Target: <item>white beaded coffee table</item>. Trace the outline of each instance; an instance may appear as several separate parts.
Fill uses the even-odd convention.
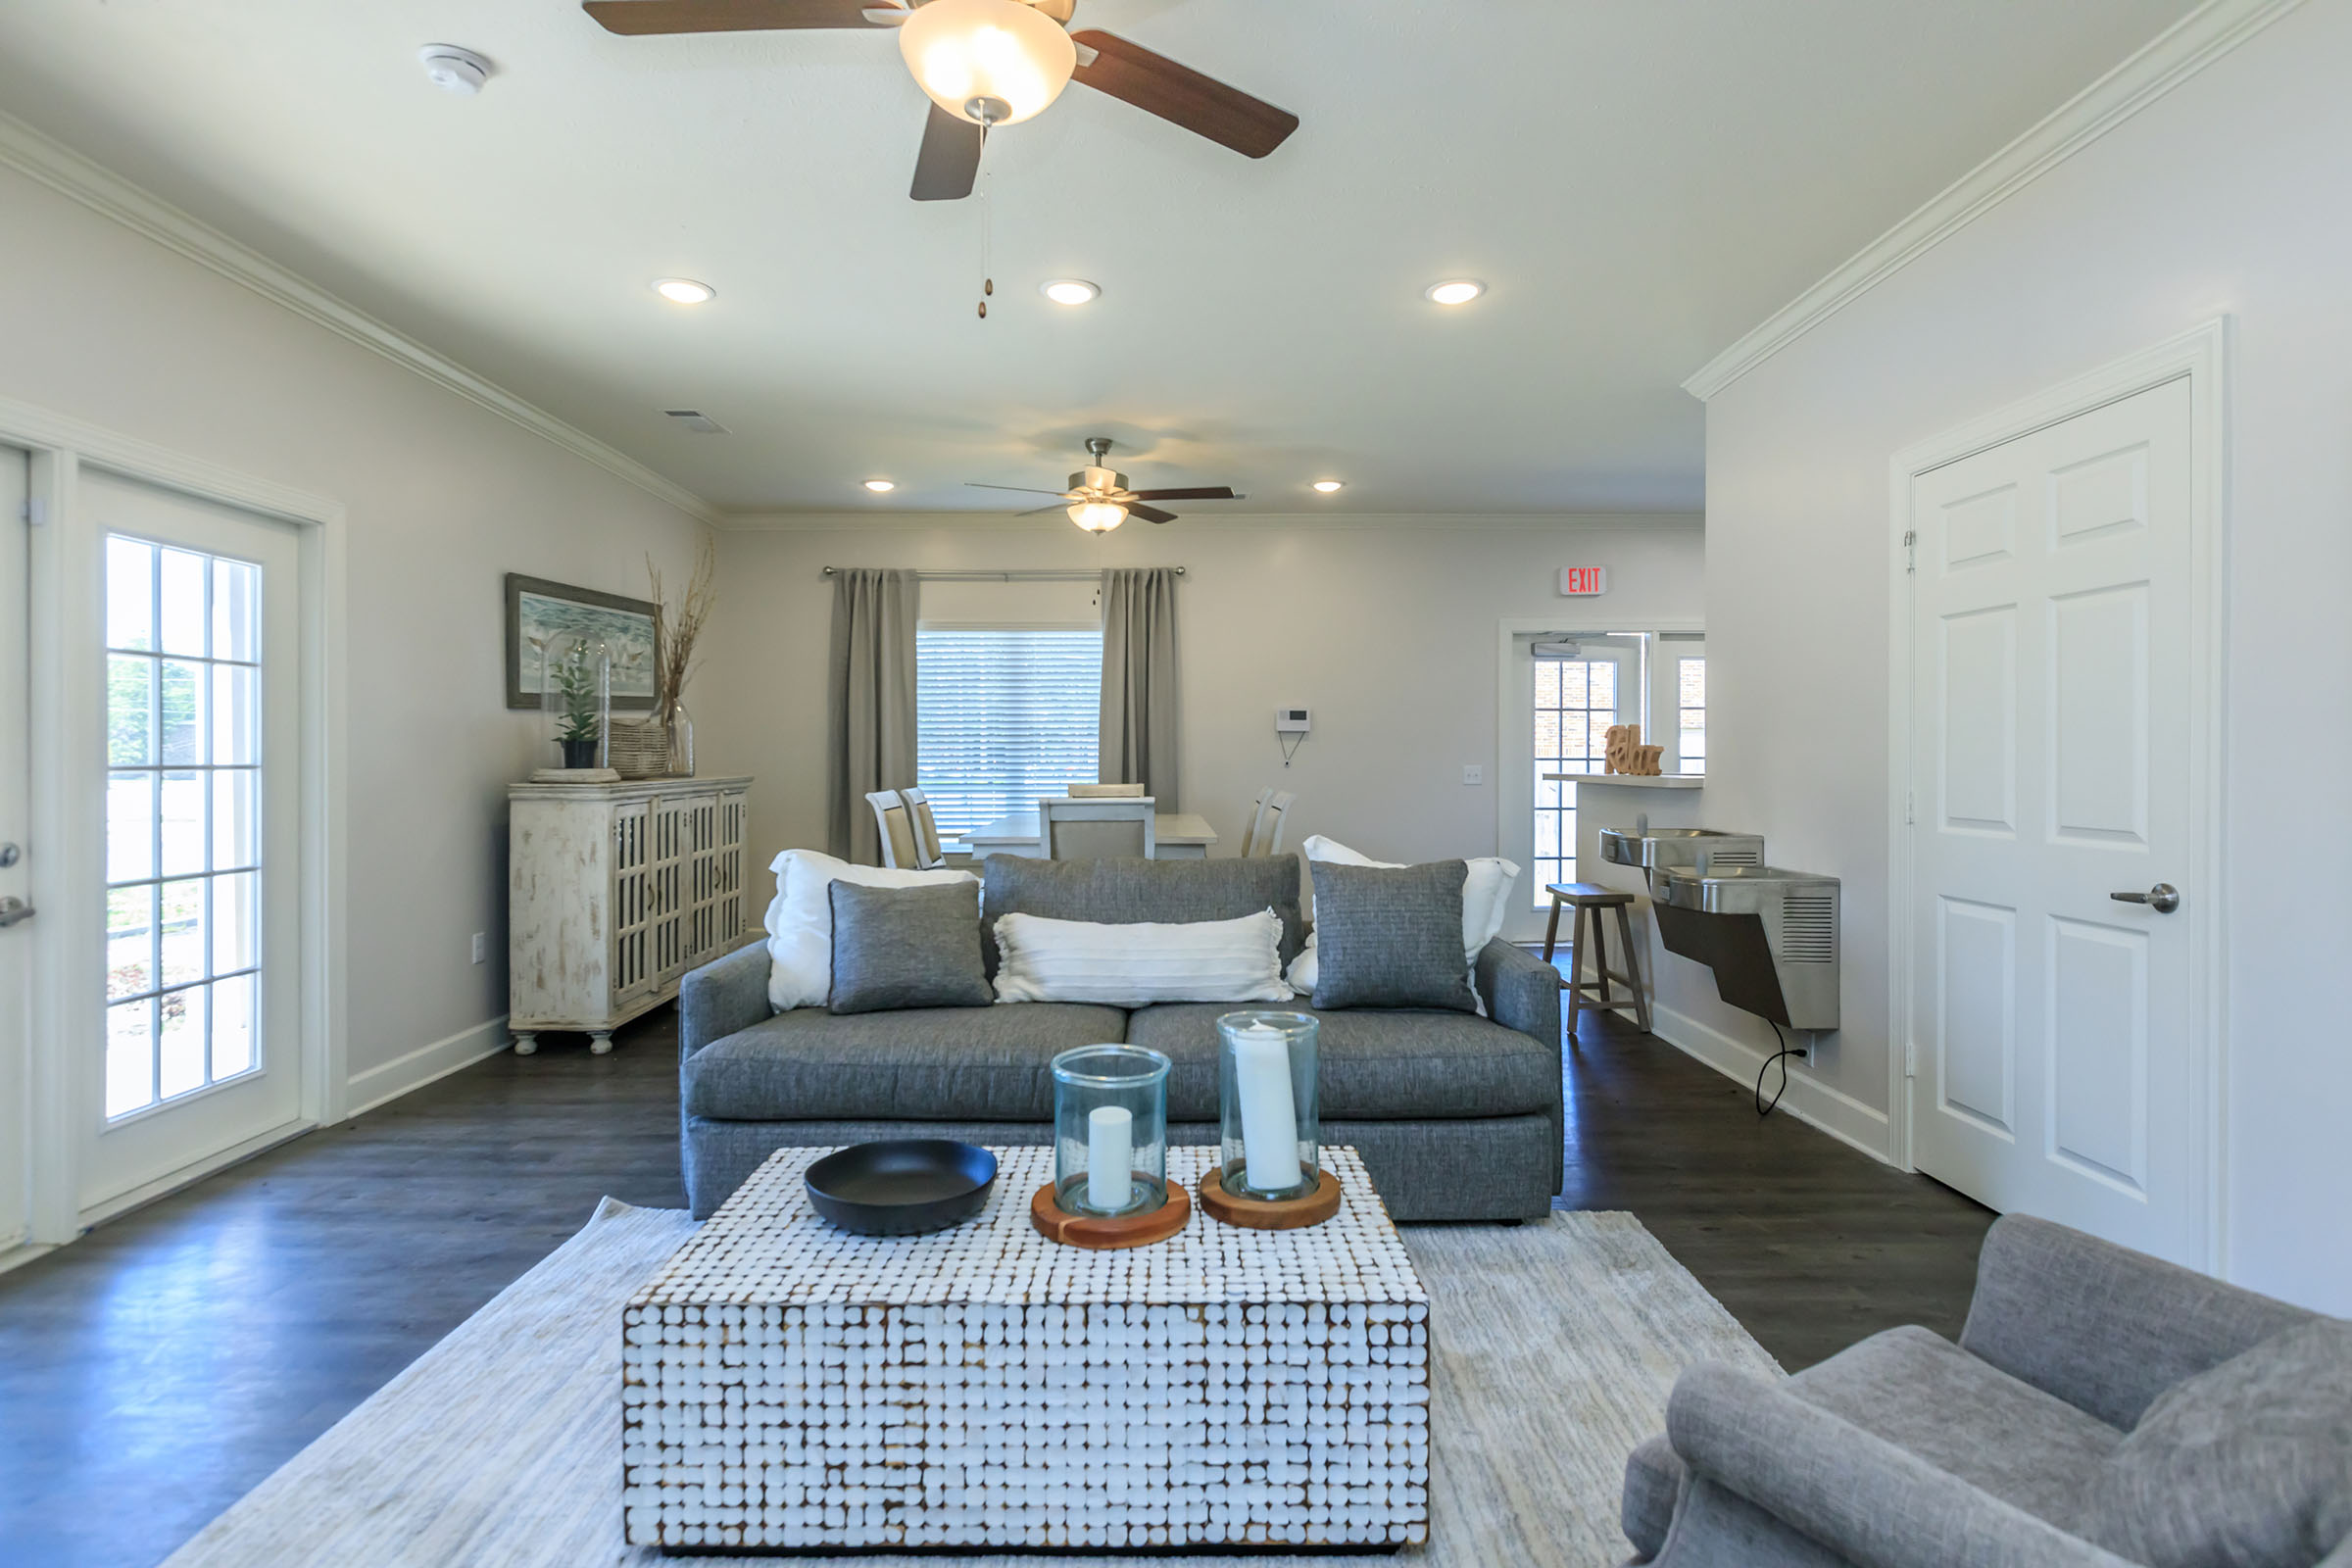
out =
[[[1049,1243],[1031,1227],[1028,1200],[1053,1172],[1051,1148],[999,1149],[1000,1174],[983,1213],[950,1231],[895,1240],[848,1235],[811,1211],[802,1174],[826,1149],[777,1152],[628,1304],[623,1317],[623,1504],[627,1542],[679,1551],[1330,1549],[1400,1547],[1428,1537],[1429,1386],[1428,1297],[1354,1151],[1326,1147],[1322,1161],[1346,1187],[1340,1214],[1314,1228],[1272,1233],[1230,1228],[1198,1212],[1176,1238],[1131,1250],[1092,1251]],[[1214,1150],[1170,1149],[1168,1179],[1195,1186]]]

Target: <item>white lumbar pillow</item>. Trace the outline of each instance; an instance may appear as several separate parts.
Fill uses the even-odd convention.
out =
[[[1002,961],[995,981],[998,1003],[1046,1002],[1091,1003],[1131,1007],[1169,1002],[1276,1002],[1293,1000],[1293,991],[1283,980],[1279,955],[1281,918],[1270,908],[1251,915],[1221,921],[1109,924],[1062,920],[1018,913],[1004,914],[994,925]]]
[[[779,888],[764,916],[771,961],[769,1000],[779,1011],[829,1004],[832,946],[830,885],[837,880],[869,887],[900,888],[970,881],[974,886],[974,920],[978,920],[978,879],[966,871],[895,869],[858,865],[809,850],[787,850],[771,863]]]
[[[1507,900],[1520,868],[1506,858],[1491,857],[1465,859],[1467,868],[1463,896],[1463,937],[1466,964],[1474,971],[1479,953],[1497,935],[1507,915]],[[1378,868],[1403,868],[1400,862],[1381,862],[1318,834],[1305,840],[1301,848],[1306,859]],[[1304,949],[1291,966],[1289,982],[1299,994],[1312,994],[1319,976],[1315,932],[1310,928]]]

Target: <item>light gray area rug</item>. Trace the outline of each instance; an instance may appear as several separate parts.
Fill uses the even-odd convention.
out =
[[[278,1568],[295,1563],[346,1568],[638,1568],[672,1560],[619,1541],[618,1328],[621,1304],[695,1228],[684,1211],[642,1209],[606,1199],[583,1229],[189,1542],[165,1568]],[[1631,1552],[1618,1528],[1618,1494],[1627,1452],[1659,1429],[1670,1385],[1687,1364],[1712,1358],[1774,1374],[1773,1360],[1630,1213],[1578,1212],[1520,1227],[1409,1227],[1403,1235],[1431,1294],[1435,1343],[1430,1545],[1393,1556],[1255,1559],[1271,1564],[1424,1564],[1431,1568],[1616,1564]],[[938,1564],[939,1558],[860,1556],[860,1565]],[[1046,1559],[993,1556],[961,1560],[1008,1567]],[[1158,1559],[1231,1566],[1226,1557]],[[1061,1557],[1055,1563],[1135,1561]]]

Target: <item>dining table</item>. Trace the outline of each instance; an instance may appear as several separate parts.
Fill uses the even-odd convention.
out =
[[[964,842],[975,860],[991,855],[1010,855],[1041,858],[1044,853],[1038,810],[1033,808],[1004,815],[965,834]],[[1219,837],[1202,815],[1189,812],[1155,813],[1155,859],[1204,858]]]

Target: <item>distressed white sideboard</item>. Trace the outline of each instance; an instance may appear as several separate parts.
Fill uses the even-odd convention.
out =
[[[612,782],[531,782],[510,785],[510,1022],[517,1054],[532,1054],[539,1030],[587,1031],[596,1054],[609,1053],[613,1029],[675,996],[684,972],[741,946],[748,940],[743,903],[747,778],[678,778]]]

